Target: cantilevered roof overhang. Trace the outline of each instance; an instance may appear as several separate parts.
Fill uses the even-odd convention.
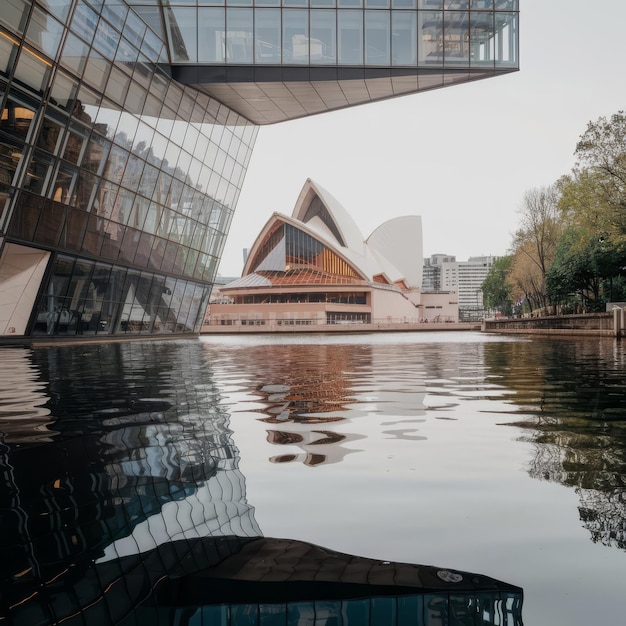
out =
[[[175,0],[126,0],[133,8],[167,43],[169,72],[175,80],[207,94],[255,124],[269,124],[396,97],[511,73],[519,70],[519,0],[262,0]]]
[[[353,106],[511,73],[519,68],[416,69],[356,67],[323,67],[203,66],[174,65],[171,69],[172,77],[179,82],[193,87],[221,102],[255,124],[265,125],[341,109]]]

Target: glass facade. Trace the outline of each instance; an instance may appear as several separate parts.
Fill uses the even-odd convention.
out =
[[[24,0],[8,0],[0,14],[0,239],[53,252],[33,306],[27,334],[61,335],[198,332],[257,132],[257,127],[207,95],[173,81],[166,70],[168,52],[161,38],[127,4],[66,0],[38,4]]]
[[[306,65],[323,65],[394,67],[511,67],[517,64],[517,22],[518,0],[203,0],[189,1],[182,0],[174,3],[163,13],[172,62],[176,64],[199,63],[205,64]],[[138,7],[137,11],[154,16],[154,9]]]
[[[364,278],[347,262],[315,238],[290,224],[279,223],[269,232],[250,265],[250,272],[273,277],[273,282],[280,281],[283,285],[292,282],[296,284],[352,284],[363,282]]]
[[[64,336],[192,333],[198,332],[260,125],[517,70],[518,0],[122,0],[3,0],[0,12],[0,292],[0,335]],[[331,276],[348,284],[361,279],[348,263],[304,233],[284,225],[284,261],[279,271],[309,271],[311,281]],[[276,248],[263,263],[276,262]]]

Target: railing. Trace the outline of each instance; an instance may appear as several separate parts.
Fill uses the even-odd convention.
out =
[[[226,318],[206,318],[203,323],[203,327],[228,326],[258,326],[262,327],[285,326],[373,326],[395,326],[404,324],[411,325],[422,325],[448,323],[456,323],[450,316],[438,316],[432,319],[425,319],[402,317],[397,318],[391,317],[375,318],[371,320],[333,320],[329,321],[321,319],[301,318],[278,319],[248,318],[233,316]]]

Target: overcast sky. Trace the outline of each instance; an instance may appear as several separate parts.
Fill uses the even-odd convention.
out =
[[[401,215],[416,214],[422,216],[424,257],[437,253],[454,254],[459,261],[475,255],[505,255],[518,222],[518,212],[525,190],[550,184],[573,167],[576,142],[590,121],[626,108],[626,2],[615,0],[520,0],[520,71],[505,76],[399,98],[261,128],[219,268],[222,277],[240,276],[243,266],[242,249],[252,245],[257,234],[274,211],[290,215],[302,185],[309,176],[337,198],[367,237],[382,221]]]

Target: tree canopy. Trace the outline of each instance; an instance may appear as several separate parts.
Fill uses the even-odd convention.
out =
[[[529,311],[541,307],[546,313],[552,305],[561,305],[575,301],[586,309],[598,309],[613,296],[624,297],[621,291],[626,275],[626,115],[621,110],[608,118],[604,117],[589,123],[586,130],[580,137],[575,150],[576,164],[571,173],[562,177],[551,186],[527,191],[520,210],[520,224],[512,242],[511,255],[513,259],[509,277],[512,298],[524,298]]]

